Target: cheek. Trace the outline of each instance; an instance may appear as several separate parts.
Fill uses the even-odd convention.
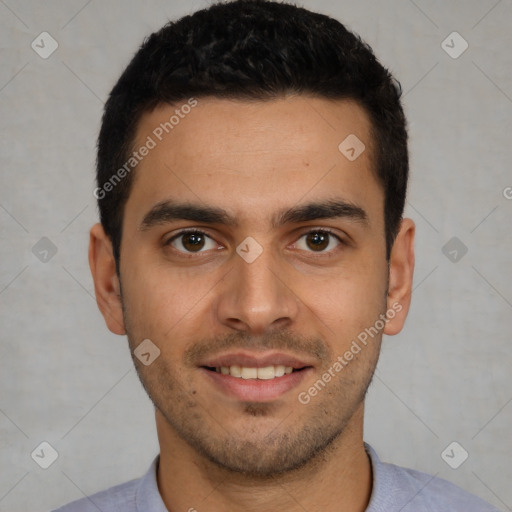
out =
[[[302,284],[296,288],[297,293],[327,329],[327,336],[330,338],[337,337],[333,343],[340,344],[350,343],[351,339],[368,327],[373,326],[385,310],[386,304],[387,267],[374,261],[371,265],[363,265],[357,268],[353,266],[345,268],[340,268],[338,272],[319,280],[315,280],[314,286],[307,280],[302,279]]]
[[[128,325],[132,333],[138,337],[146,337],[164,341],[187,332],[187,325],[197,326],[202,324],[200,318],[211,299],[209,292],[214,292],[214,285],[216,281],[211,273],[203,275],[200,279],[192,275],[185,269],[172,269],[169,264],[155,262],[149,263],[149,259],[142,256],[127,263],[126,268],[134,269],[122,276],[123,299],[125,306]]]

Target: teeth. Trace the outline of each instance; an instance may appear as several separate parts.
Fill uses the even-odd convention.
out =
[[[234,365],[228,368],[228,369],[231,376],[238,377],[242,377],[241,367],[239,366]],[[222,370],[221,371],[222,373]]]
[[[267,366],[269,367],[259,368],[257,370],[257,377],[258,379],[267,380],[275,378],[275,370],[274,366]]]
[[[241,371],[241,375],[242,379],[256,379],[258,376],[258,370],[259,369],[255,368],[242,367]]]
[[[285,373],[285,367],[282,365],[278,365],[280,366],[275,366],[275,377],[280,377],[284,375]]]
[[[269,366],[261,368],[243,367],[237,365],[233,365],[229,367],[224,366],[215,369],[216,372],[225,375],[229,375],[244,379],[252,379],[269,380],[292,373],[293,369],[292,367],[287,367],[280,365]]]

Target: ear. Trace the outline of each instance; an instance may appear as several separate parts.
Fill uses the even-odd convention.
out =
[[[111,332],[120,335],[126,334],[123,316],[119,280],[116,271],[116,267],[111,240],[106,234],[102,225],[98,223],[93,226],[90,231],[89,254],[89,263],[94,283],[96,299],[99,308],[104,317],[107,326]]]
[[[409,310],[411,299],[413,274],[415,261],[414,250],[415,223],[410,219],[403,219],[401,223],[399,231],[392,248],[389,265],[389,283],[387,300],[388,318],[383,334],[392,335],[399,333],[402,329]]]

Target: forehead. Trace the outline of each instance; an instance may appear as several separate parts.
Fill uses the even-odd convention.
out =
[[[379,212],[384,195],[373,173],[371,126],[366,111],[353,101],[341,100],[334,101],[310,97],[296,96],[268,101],[240,101],[206,98],[189,101],[172,105],[163,104],[142,116],[139,122],[134,145],[135,149],[145,145],[151,148],[138,164],[135,171],[135,179],[128,203],[149,206],[171,198],[222,205],[236,216],[243,216],[250,212],[281,208],[304,199],[312,200],[335,194],[352,203],[373,202]]]

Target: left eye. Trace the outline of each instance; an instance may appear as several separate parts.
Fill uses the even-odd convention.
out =
[[[295,245],[299,249],[316,252],[329,252],[341,243],[340,239],[335,235],[327,231],[318,230],[309,232],[300,237],[298,241]]]
[[[209,236],[202,232],[198,231],[191,232],[183,232],[170,239],[167,243],[176,249],[182,252],[196,253],[215,248],[217,245]]]

